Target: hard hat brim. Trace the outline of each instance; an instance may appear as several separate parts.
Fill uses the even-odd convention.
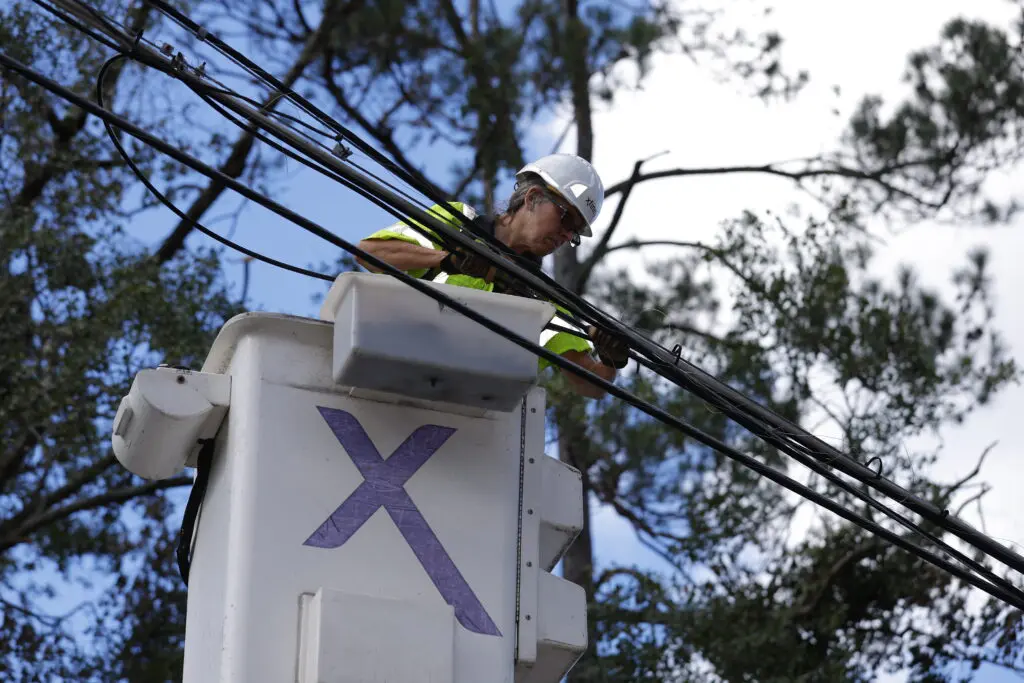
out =
[[[575,198],[567,196],[558,186],[557,180],[553,179],[545,170],[528,166],[520,170],[516,175],[517,178],[527,173],[533,173],[539,176],[543,179],[548,190],[554,193],[570,204],[577,212],[579,216],[583,221],[583,226],[579,233],[582,237],[593,237],[592,226],[578,205]]]

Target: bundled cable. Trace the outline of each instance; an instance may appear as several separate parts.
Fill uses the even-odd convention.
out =
[[[1,53],[1,64],[101,119],[119,152],[128,159],[113,129],[118,129],[347,252],[567,372],[587,380],[648,415],[718,451],[772,481],[1013,606],[1024,610],[1024,593],[1012,583],[865,492],[868,488],[889,497],[940,530],[948,532],[1015,571],[1024,573],[1024,558],[944,510],[917,496],[695,366],[566,289],[541,272],[523,265],[510,250],[451,207],[462,229],[445,223],[405,192],[381,180],[349,160],[348,146],[358,149],[421,194],[444,206],[448,203],[406,171],[201,26],[162,0],[145,0],[201,40],[208,43],[315,120],[320,128],[272,114],[266,107],[215,82],[178,55],[168,54],[132,35],[81,1],[51,0],[63,10],[60,16],[122,53],[115,58],[129,58],[179,80],[220,113],[267,144],[359,194],[449,250],[459,249],[487,260],[522,292],[557,303],[562,319],[578,327],[590,324],[629,343],[631,357],[663,378],[694,394],[752,433],[909,530],[910,536],[899,535],[680,419],[473,311],[431,284],[412,277],[333,234],[317,224],[183,152],[107,110],[101,98],[95,104]],[[322,135],[327,131],[336,136],[337,146],[330,150],[291,124],[295,122]],[[131,167],[155,195],[180,217],[184,216],[128,160]],[[241,248],[196,224],[201,231],[233,248]],[[269,260],[273,264],[306,274],[311,272]],[[933,544],[939,552],[917,544],[920,539]],[[856,487],[839,474],[865,485],[865,490]]]

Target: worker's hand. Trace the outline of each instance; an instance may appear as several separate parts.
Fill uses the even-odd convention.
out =
[[[531,296],[531,290],[527,285],[514,279],[514,276],[510,276],[505,273],[498,273],[494,281],[493,292],[497,293],[530,298]]]
[[[488,282],[493,282],[498,271],[496,266],[487,260],[471,252],[465,251],[456,247],[445,256],[440,265],[443,271],[450,274],[462,274],[472,277],[483,279]]]
[[[606,365],[620,369],[627,366],[629,358],[629,349],[624,341],[603,330],[590,326],[588,332],[600,359]]]

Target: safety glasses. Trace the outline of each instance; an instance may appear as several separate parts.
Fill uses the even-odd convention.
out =
[[[560,210],[560,224],[565,228],[569,229],[573,234],[568,243],[573,247],[577,247],[581,242],[581,233],[583,226],[583,221],[576,210],[548,192],[545,197]]]

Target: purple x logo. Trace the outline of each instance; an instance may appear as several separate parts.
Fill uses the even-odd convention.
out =
[[[329,549],[340,547],[380,508],[384,507],[446,602],[454,607],[454,613],[459,623],[472,632],[500,636],[500,632],[404,488],[405,483],[454,433],[456,429],[432,425],[418,427],[385,461],[355,416],[342,410],[318,407],[319,411],[362,475],[364,480],[310,536],[303,545]]]

